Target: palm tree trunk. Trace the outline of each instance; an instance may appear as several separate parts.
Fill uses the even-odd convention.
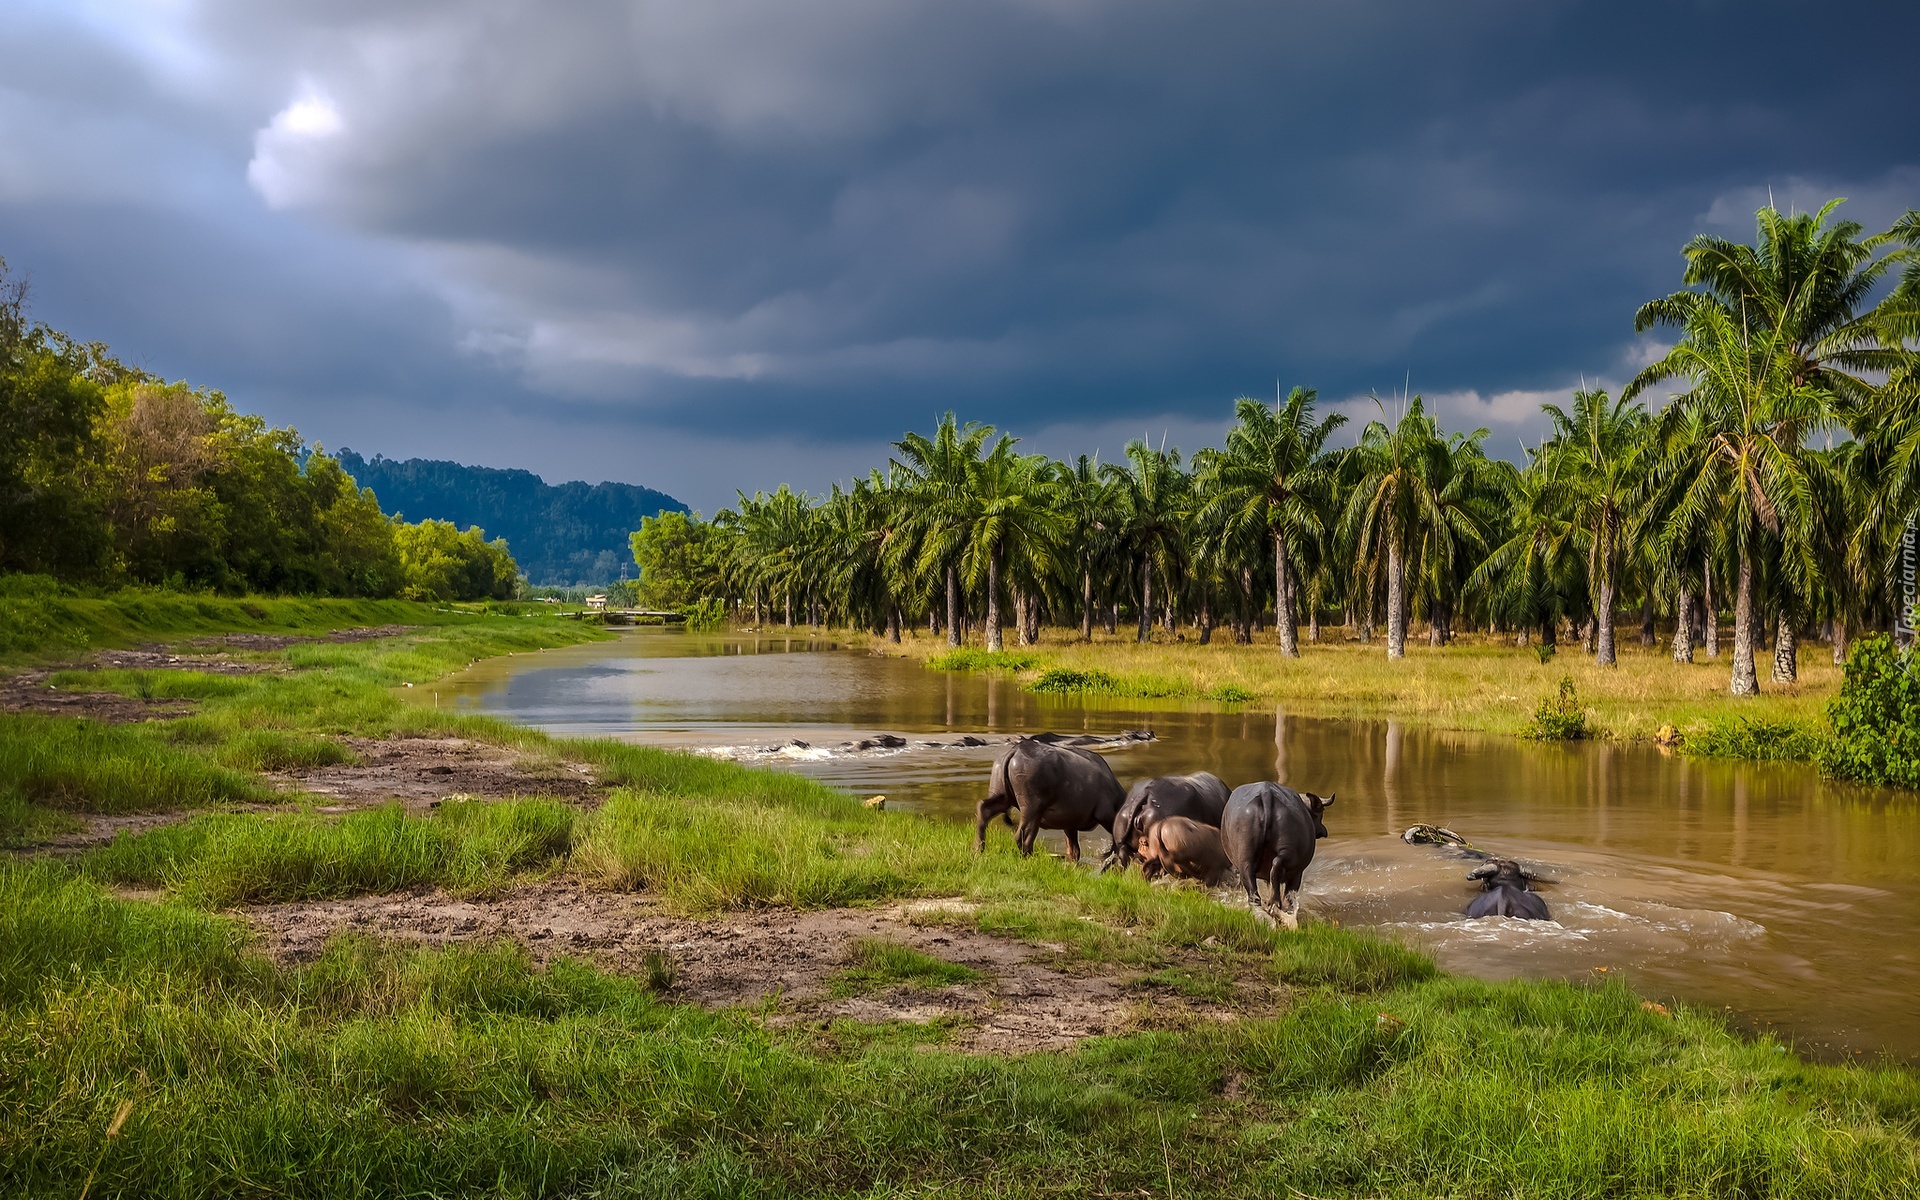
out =
[[[1654,600],[1650,586],[1643,598],[1641,622],[1641,642],[1643,646],[1651,647],[1657,644],[1657,633],[1655,623]]]
[[[784,626],[791,628],[793,623],[792,608],[792,595],[790,590],[783,594],[784,609],[783,620]]]
[[[1848,620],[1844,614],[1836,614],[1832,620],[1832,643],[1833,661],[1836,666],[1844,666],[1848,649]]]
[[[889,641],[898,645],[901,641],[902,613],[898,603],[889,605],[886,626],[886,634]]]
[[[1405,658],[1406,637],[1408,617],[1405,578],[1405,562],[1402,547],[1396,542],[1390,541],[1388,571],[1388,637],[1387,654],[1390,660]]]
[[[1672,660],[1676,663],[1690,663],[1694,662],[1693,645],[1693,635],[1694,597],[1688,584],[1682,583],[1678,590],[1675,608],[1675,629],[1671,645]]]
[[[1598,609],[1595,615],[1595,652],[1597,666],[1616,666],[1615,632],[1613,614],[1615,598],[1615,581],[1609,576],[1602,580],[1599,590]]]
[[[997,547],[989,552],[985,620],[986,648],[989,652],[1001,652],[1004,647],[1001,626],[1000,585],[1000,554]]]
[[[1702,596],[1704,647],[1708,659],[1717,659],[1719,652],[1719,629],[1717,611],[1712,585],[1712,568],[1710,563],[1703,573],[1703,591]]]
[[[1027,618],[1024,628],[1022,645],[1037,645],[1040,628],[1042,599],[1039,593],[1030,593],[1028,597]]]
[[[1143,643],[1150,641],[1152,614],[1152,575],[1150,558],[1143,558],[1140,571],[1140,590],[1139,623],[1137,641]]]
[[[1201,597],[1198,616],[1199,624],[1199,644],[1210,644],[1213,627],[1213,618],[1211,592],[1205,592]]]
[[[1797,635],[1787,608],[1783,603],[1778,617],[1772,678],[1775,683],[1794,683],[1797,679]]]
[[[1737,696],[1757,695],[1759,691],[1755,666],[1756,627],[1754,622],[1752,564],[1749,554],[1743,550],[1740,556],[1734,610],[1734,642],[1730,694]]]
[[[1308,620],[1308,641],[1317,644],[1321,638],[1321,633],[1319,617],[1319,610],[1317,604],[1309,607]]]
[[[961,646],[961,627],[962,617],[960,609],[961,600],[957,570],[953,564],[949,563],[946,570],[947,644],[951,647]]]
[[[1105,633],[1110,636],[1115,635],[1117,631],[1118,611],[1118,599],[1114,598],[1104,608],[1104,625]]]
[[[1284,657],[1297,658],[1299,654],[1293,597],[1293,586],[1286,538],[1280,532],[1274,532],[1273,539],[1276,590],[1275,613],[1281,651]]]
[[[1083,606],[1081,628],[1081,636],[1083,641],[1091,642],[1094,622],[1093,599],[1093,586],[1090,559],[1083,564],[1082,593]]]

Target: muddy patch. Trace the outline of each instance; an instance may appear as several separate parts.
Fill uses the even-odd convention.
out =
[[[196,638],[185,644],[197,648],[221,647],[251,652],[275,651],[302,644],[325,643],[348,643],[365,641],[417,632],[424,627],[391,624],[373,627],[358,627],[335,630],[323,635],[290,635],[237,633]]]
[[[598,786],[590,768],[580,763],[528,761],[505,748],[459,738],[412,738],[382,739],[348,738],[342,741],[354,751],[359,761],[269,774],[264,777],[279,790],[308,792],[346,807],[360,807],[398,799],[412,808],[423,808],[450,796],[503,797],[537,795],[580,801],[588,799]]]
[[[257,907],[245,911],[269,953],[282,962],[312,961],[330,937],[346,929],[437,946],[505,937],[526,946],[538,963],[572,955],[624,973],[646,975],[649,956],[665,956],[673,968],[672,998],[714,1007],[770,1004],[775,1024],[828,1026],[833,1020],[943,1022],[951,1026],[950,1046],[974,1052],[1013,1053],[1067,1048],[1088,1037],[1233,1016],[1232,1010],[1193,1003],[1116,967],[1066,963],[1045,949],[967,929],[925,923],[935,912],[924,905],[814,911],[767,910],[698,918],[675,917],[644,896],[596,892],[569,881],[517,890],[502,898],[462,900],[438,891]],[[834,984],[861,938],[882,938],[982,972],[980,982],[930,989],[896,986],[865,995],[835,997]]]

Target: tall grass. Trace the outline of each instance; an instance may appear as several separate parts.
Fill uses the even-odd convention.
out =
[[[328,898],[432,885],[469,893],[499,890],[518,872],[547,866],[567,854],[578,811],[555,800],[446,802],[431,818],[410,818],[398,804],[363,811],[335,820],[302,814],[216,814],[122,838],[85,856],[82,867],[92,877],[110,882],[167,888],[183,901],[206,907]]]
[[[25,801],[57,809],[102,813],[167,811],[258,799],[267,791],[252,778],[216,764],[201,755],[172,746],[146,727],[105,725],[86,720],[11,713],[0,720],[0,793],[11,793]]]
[[[1501,638],[1469,634],[1443,649],[1410,643],[1404,660],[1387,661],[1382,638],[1369,643],[1348,642],[1337,627],[1320,643],[1302,641],[1300,658],[1285,658],[1270,633],[1245,646],[1221,639],[1204,646],[1193,640],[1139,644],[1128,637],[1097,635],[1093,643],[1080,642],[1074,630],[1046,629],[1037,648],[1018,652],[1027,662],[1017,669],[1024,684],[1036,690],[1264,704],[1304,716],[1413,719],[1448,728],[1518,735],[1529,727],[1539,697],[1554,694],[1562,678],[1570,676],[1599,736],[1650,738],[1665,723],[1692,735],[1732,716],[1818,728],[1824,702],[1838,690],[1842,675],[1819,646],[1805,646],[1795,685],[1764,684],[1760,697],[1737,699],[1728,696],[1728,658],[1676,665],[1662,647],[1646,648],[1629,638],[1618,647],[1619,666],[1604,669],[1573,645],[1546,662]],[[967,647],[951,652],[941,641],[918,632],[898,647],[875,638],[873,649],[918,658],[935,667],[984,653]]]
[[[0,591],[0,662],[50,658],[98,647],[235,632],[282,633],[320,633],[339,628],[396,624],[427,626],[471,621],[469,614],[412,602],[278,597],[228,597],[135,587],[89,595],[48,581],[36,588],[31,578],[11,577]]]

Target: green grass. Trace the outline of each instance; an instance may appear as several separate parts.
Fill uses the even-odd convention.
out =
[[[1705,756],[1747,760],[1810,761],[1817,757],[1830,736],[1826,731],[1806,727],[1796,722],[1774,721],[1734,717],[1715,721],[1685,735],[1684,748],[1690,753]]]
[[[263,798],[267,790],[248,775],[217,765],[205,756],[169,744],[162,733],[148,726],[113,726],[83,720],[10,713],[0,720],[0,791],[48,808],[109,814],[176,810]]]
[[[898,986],[933,989],[982,981],[986,977],[976,969],[935,957],[898,942],[876,938],[861,938],[854,941],[851,952],[851,965],[835,974],[830,994],[841,998],[872,993]]]
[[[244,677],[237,688],[150,679],[149,688],[205,688],[194,716],[136,727],[0,718],[0,815],[30,780],[73,805],[206,802],[192,779],[253,779],[220,764],[310,761],[344,752],[339,737],[452,732],[592,765],[614,792],[590,814],[549,800],[449,803],[427,816],[390,807],[347,815],[218,813],[116,841],[73,862],[0,863],[0,1194],[76,1196],[97,1163],[92,1195],[483,1196],[1212,1196],[1883,1197],[1920,1191],[1920,1074],[1896,1067],[1806,1065],[1776,1042],[1735,1037],[1708,1013],[1648,1011],[1626,988],[1454,980],[1412,949],[1317,922],[1287,934],[1200,893],[995,850],[973,855],[965,829],[861,806],[807,778],[610,742],[571,741],[405,703],[397,692],[486,656],[596,636],[575,623],[491,615],[376,643],[300,645],[282,655],[289,672]],[[541,969],[507,943],[432,950],[343,935],[309,966],[277,967],[259,955],[243,921],[207,908],[434,885],[479,894],[562,869],[597,887],[638,888],[679,911],[904,902],[921,923],[954,922],[1056,948],[1056,959],[1122,963],[1190,996],[1226,1002],[1235,972],[1267,971],[1281,998],[1228,1022],[1094,1039],[1069,1052],[983,1057],[948,1051],[949,1025],[787,1023],[779,1004],[719,1012],[671,1002],[672,962],[657,955],[626,978],[563,959]],[[860,949],[847,986],[939,977],[957,966],[885,943]],[[165,888],[162,903],[116,898],[107,884]],[[1203,682],[1261,690],[1252,674]]]
[[[142,699],[176,699],[199,700],[237,695],[248,690],[248,683],[243,677],[186,670],[156,669],[60,670],[49,677],[48,684],[55,688],[68,691],[111,693]]]
[[[0,867],[0,1193],[73,1196],[97,1161],[99,1195],[354,1197],[398,1195],[772,1197],[920,1194],[1014,1197],[1081,1195],[1217,1196],[1890,1197],[1920,1188],[1920,1079],[1899,1069],[1809,1067],[1768,1041],[1741,1042],[1705,1016],[1650,1014],[1625,988],[1435,980],[1361,997],[1314,990],[1283,1010],[1192,1030],[1098,1038],[1071,1052],[983,1058],[940,1049],[941,1027],[785,1028],[747,1010],[713,1012],[663,1001],[643,984],[564,959],[542,970],[511,945],[428,951],[346,936],[309,967],[276,969],[250,952],[240,922],[175,906],[121,901],[50,866]],[[102,1135],[126,1101],[133,1109],[115,1138]]]
[[[976,648],[957,648],[935,655],[926,662],[929,667],[936,670],[955,671],[992,670],[1023,671],[1033,666],[1040,659],[1037,654],[1021,651],[992,651]]]
[[[531,799],[510,801],[448,801],[429,818],[410,817],[396,804],[331,819],[305,814],[215,814],[125,837],[84,856],[82,867],[93,878],[121,884],[165,888],[187,903],[213,908],[242,903],[269,903],[387,892],[433,884],[461,893],[496,892],[520,872],[548,867],[565,856],[571,845],[578,810],[558,801]]]
[[[228,597],[136,587],[87,596],[56,585],[38,589],[20,586],[19,577],[11,577],[11,585],[0,589],[0,662],[26,662],[66,656],[97,647],[117,647],[232,632],[318,634],[341,628],[394,624],[423,625],[452,624],[471,619],[469,613],[411,602],[273,597]]]

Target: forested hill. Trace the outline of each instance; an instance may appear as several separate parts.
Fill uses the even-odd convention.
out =
[[[633,563],[629,537],[644,518],[666,511],[688,512],[687,505],[663,493],[636,485],[608,482],[592,485],[577,481],[551,486],[529,471],[468,466],[444,460],[365,458],[348,449],[338,453],[339,464],[362,486],[374,489],[383,512],[416,521],[429,518],[484,528],[488,537],[504,537],[527,580],[536,585],[600,584],[621,576],[621,566]]]

